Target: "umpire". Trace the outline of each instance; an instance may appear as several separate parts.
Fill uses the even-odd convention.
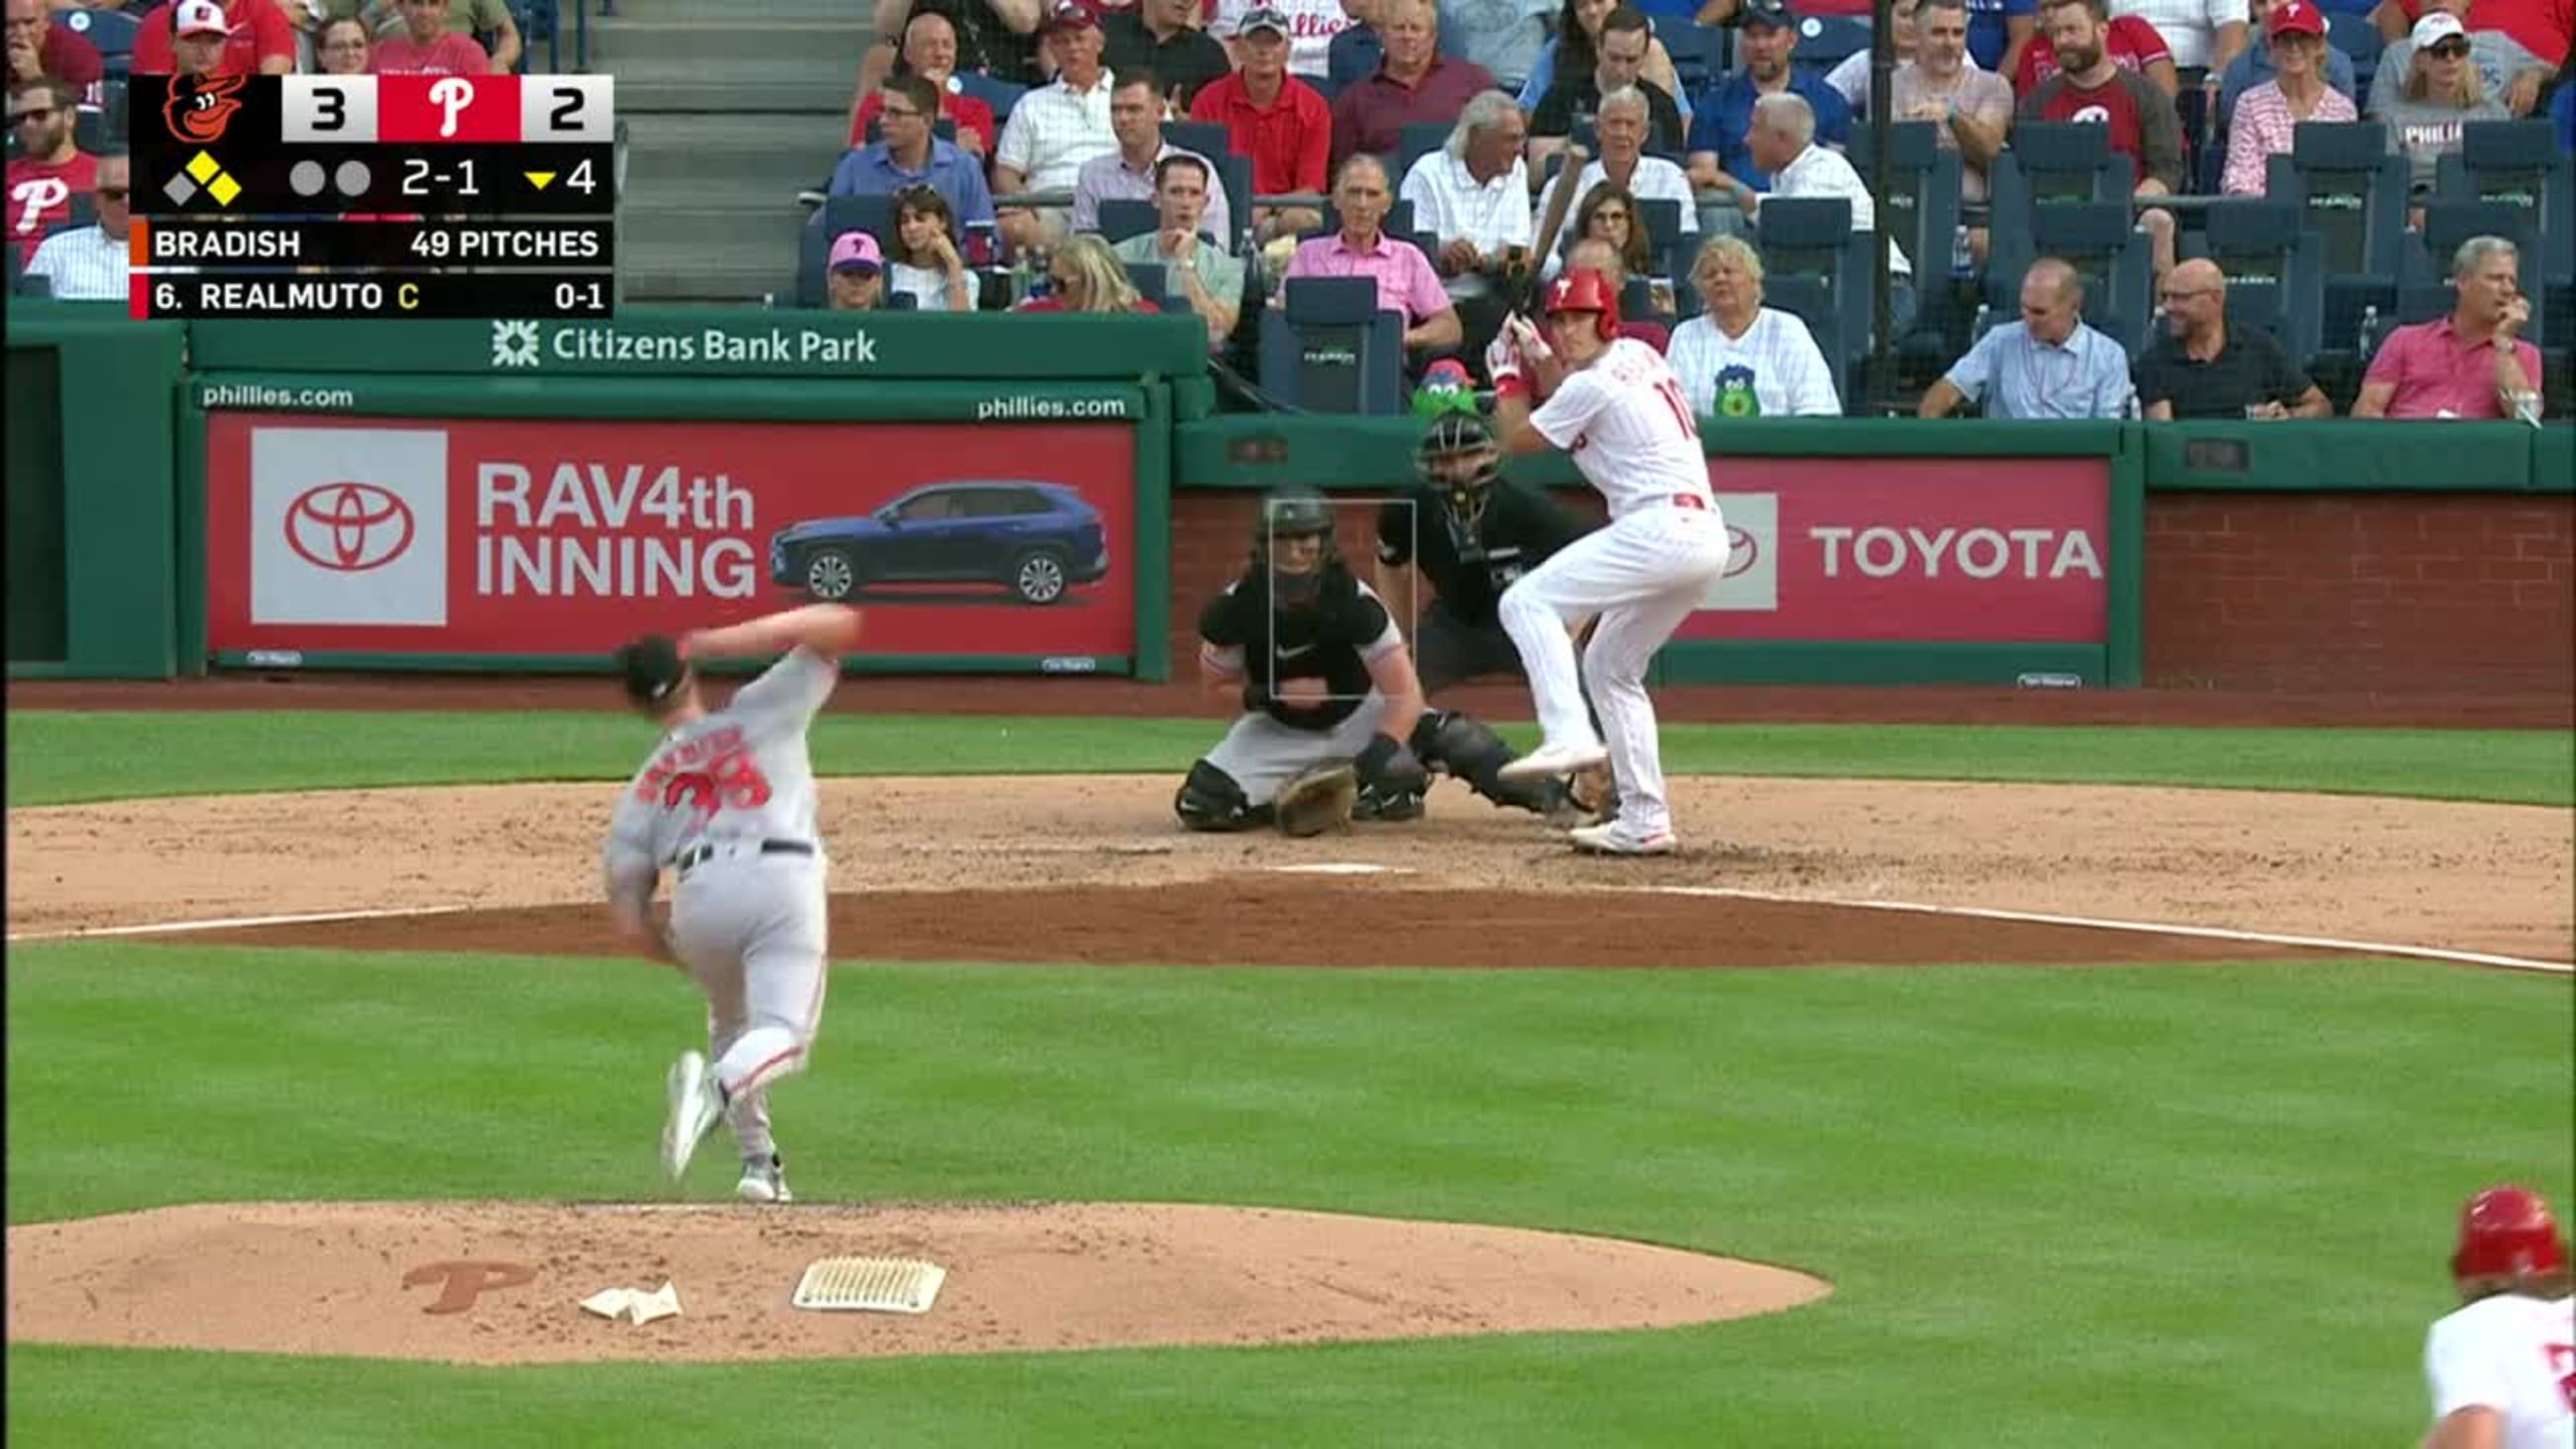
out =
[[[1498,601],[1510,584],[1587,531],[1577,520],[1534,488],[1500,478],[1500,448],[1487,422],[1475,413],[1453,411],[1437,416],[1416,449],[1418,479],[1404,498],[1385,504],[1378,515],[1377,593],[1394,610],[1417,595],[1404,571],[1415,567],[1428,577],[1438,597],[1418,615],[1413,654],[1426,698],[1466,679],[1487,675],[1521,675],[1522,664],[1515,646],[1499,622]]]

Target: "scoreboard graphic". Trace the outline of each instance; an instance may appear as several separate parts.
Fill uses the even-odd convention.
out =
[[[608,75],[135,76],[129,89],[133,217],[129,231],[132,315],[141,318],[608,318],[614,309],[614,83]]]

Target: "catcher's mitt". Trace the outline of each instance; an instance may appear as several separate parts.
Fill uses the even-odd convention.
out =
[[[1308,837],[1349,826],[1358,792],[1358,774],[1349,761],[1330,761],[1311,766],[1284,783],[1273,798],[1273,815],[1279,830],[1291,837]]]

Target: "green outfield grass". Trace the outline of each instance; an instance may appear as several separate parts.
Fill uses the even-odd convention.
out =
[[[1666,725],[1665,765],[1676,773],[2151,784],[2397,795],[2564,806],[2576,803],[2576,747],[2567,731],[2191,729],[2123,727]],[[647,727],[617,713],[87,713],[11,711],[8,721],[6,803],[17,806],[157,795],[498,781],[624,778],[651,743]],[[827,715],[813,733],[817,768],[828,774],[1179,773],[1219,737],[1224,721]],[[1535,743],[1534,725],[1505,728],[1524,747]]]
[[[2421,1430],[2420,1335],[2446,1304],[2441,1255],[2458,1196],[2501,1175],[2565,1196],[2576,1175],[2567,981],[2372,962],[2248,967],[1480,973],[843,965],[817,1069],[779,1090],[780,1133],[806,1199],[1047,1197],[1263,1204],[1584,1230],[1797,1264],[1834,1280],[1834,1296],[1793,1314],[1702,1329],[1271,1350],[1157,1351],[709,1367],[489,1369],[21,1347],[9,1351],[8,1429],[39,1446],[828,1444],[1122,1446],[1284,1445],[2331,1446],[2409,1442]],[[9,1219],[14,1223],[174,1202],[261,1198],[658,1198],[659,1071],[700,1020],[685,984],[640,963],[324,953],[95,942],[12,949],[7,972]],[[729,1153],[713,1150],[689,1186],[712,1200],[730,1185]]]

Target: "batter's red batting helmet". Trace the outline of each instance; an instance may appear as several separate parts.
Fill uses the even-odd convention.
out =
[[[2451,1263],[2455,1278],[2504,1278],[2549,1274],[2565,1266],[2565,1245],[2543,1197],[2520,1186],[2504,1185],[2486,1189],[2471,1197],[2462,1211],[2458,1244]]]
[[[1599,270],[1591,268],[1579,268],[1562,273],[1549,287],[1545,296],[1543,312],[1551,317],[1560,312],[1593,312],[1598,318],[1597,330],[1601,340],[1607,342],[1616,338],[1620,324],[1617,291]]]

